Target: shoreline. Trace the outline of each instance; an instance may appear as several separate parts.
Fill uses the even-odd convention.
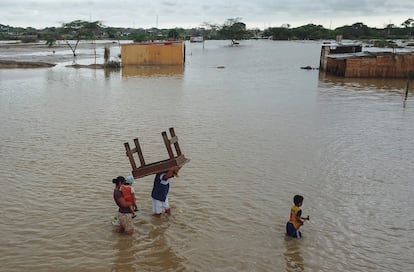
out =
[[[53,67],[57,65],[57,64],[45,62],[35,61],[25,61],[5,60],[0,60],[0,68],[42,68]]]
[[[64,63],[73,62],[73,65],[66,65],[69,67],[82,68],[82,67],[98,69],[103,68],[104,64],[92,64],[84,65],[76,64],[76,61],[91,58],[103,59],[103,52],[101,52],[105,46],[112,46],[116,43],[112,41],[108,41],[104,43],[95,43],[84,41],[80,41],[76,49],[77,55],[74,57],[72,52],[69,46],[61,41],[51,47],[50,47],[43,42],[31,43],[20,43],[11,41],[10,43],[0,43],[0,69],[38,68],[42,68],[53,67],[59,64]],[[91,49],[90,53],[87,52]]]

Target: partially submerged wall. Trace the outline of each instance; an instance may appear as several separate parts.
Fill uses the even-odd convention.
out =
[[[320,64],[319,69],[325,71],[323,70],[327,70],[327,65],[328,59],[327,59],[329,55],[337,55],[347,53],[353,53],[362,52],[362,44],[358,43],[339,43],[335,42],[333,43],[327,42],[329,43],[324,43],[321,48]]]
[[[328,72],[338,76],[350,77],[397,78],[405,78],[409,75],[414,74],[414,54],[408,53],[396,53],[383,52],[379,53],[373,53],[362,56],[351,56],[343,58],[328,57],[327,62],[326,72]]]
[[[325,70],[326,72],[334,75],[341,76],[345,76],[346,66],[346,60],[342,58],[328,58],[326,59]]]

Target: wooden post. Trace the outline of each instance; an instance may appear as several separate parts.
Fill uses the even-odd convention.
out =
[[[174,144],[176,152],[177,152],[177,156],[180,156],[182,154],[178,143],[178,139],[176,135],[175,136],[174,128],[171,127],[169,130],[171,135],[171,139],[170,142]]]
[[[171,150],[171,145],[170,141],[167,136],[167,134],[165,131],[161,133],[164,140],[165,145],[170,159],[174,159],[174,155],[172,149]]]
[[[138,156],[140,160],[141,166],[144,166],[146,164],[143,156],[141,148],[137,137],[136,139],[135,137],[134,141],[136,149],[136,151],[138,154]]]
[[[406,101],[407,101],[409,86],[410,76],[408,73],[407,78],[406,89],[404,99],[403,106],[405,109],[406,105]]]
[[[129,143],[124,143],[124,144],[126,151],[126,155],[128,156],[132,169],[136,169],[137,168],[133,157],[133,154],[130,148]]]

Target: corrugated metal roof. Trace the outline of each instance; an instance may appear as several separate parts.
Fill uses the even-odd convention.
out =
[[[344,59],[352,57],[365,57],[374,56],[368,52],[358,52],[356,53],[349,53],[335,54],[331,54],[327,56],[327,57],[335,59]]]
[[[371,57],[391,55],[411,55],[414,53],[408,52],[400,52],[396,53],[388,52],[375,52],[363,51],[365,52],[347,53],[335,54],[331,54],[327,55],[327,57],[335,59],[344,59],[352,57]]]
[[[325,47],[344,47],[357,46],[361,46],[362,44],[362,42],[350,41],[342,42],[338,42],[332,41],[334,42],[323,42],[322,46]]]

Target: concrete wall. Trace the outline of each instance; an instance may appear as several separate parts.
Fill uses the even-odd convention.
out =
[[[184,42],[180,41],[178,42],[167,42],[145,43],[139,43],[125,44],[121,45],[121,57],[122,65],[180,65],[184,64],[185,58],[185,47]]]

